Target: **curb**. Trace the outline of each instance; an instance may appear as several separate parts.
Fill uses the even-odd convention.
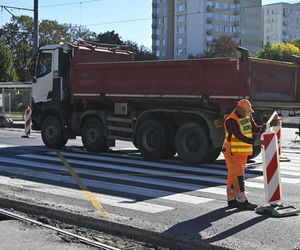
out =
[[[215,246],[199,241],[188,241],[182,237],[170,234],[162,234],[155,232],[137,228],[119,223],[107,221],[103,219],[91,217],[51,208],[45,206],[29,204],[25,202],[1,197],[0,200],[1,208],[11,209],[34,216],[44,216],[50,219],[59,221],[68,224],[74,225],[88,229],[97,231],[101,231],[109,234],[136,240],[154,245],[172,249],[173,250],[195,250],[199,249],[208,250],[225,250],[229,248]]]

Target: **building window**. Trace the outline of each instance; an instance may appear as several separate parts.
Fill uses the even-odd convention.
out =
[[[180,34],[187,32],[186,31],[186,30],[185,26],[178,26],[177,29],[177,33]]]
[[[156,40],[155,42],[156,46],[160,46],[160,40]]]
[[[213,42],[213,36],[212,35],[208,35],[207,37],[207,41],[211,42],[212,40]]]
[[[186,18],[186,16],[184,15],[180,15],[178,16],[177,17],[177,22],[184,22]]]
[[[212,14],[211,12],[207,14],[208,19],[209,18],[213,18],[213,12]]]
[[[207,6],[213,7],[213,1],[212,0],[208,0],[207,2]]]
[[[166,18],[162,17],[158,19],[158,23],[160,24],[164,24],[165,23],[165,19]]]
[[[166,44],[166,39],[162,39],[162,45],[165,46]]]
[[[156,56],[159,57],[160,57],[160,50],[157,50],[156,52]]]
[[[176,52],[177,56],[181,56],[185,55],[185,49],[181,48],[178,48]]]
[[[177,38],[177,45],[183,45],[185,43],[185,39],[183,38]]]
[[[186,5],[184,3],[181,3],[177,4],[177,11],[179,12],[187,10],[186,9]]]

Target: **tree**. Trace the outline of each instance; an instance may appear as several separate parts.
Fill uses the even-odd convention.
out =
[[[13,59],[12,55],[8,49],[1,43],[0,44],[0,82],[13,82],[18,81],[18,77],[15,69],[13,65]]]
[[[114,31],[108,31],[104,33],[100,33],[96,38],[96,42],[106,44],[112,44],[121,45],[123,46],[130,51],[134,52],[134,60],[136,61],[153,60],[157,60],[158,58],[146,47],[142,45],[140,46],[135,42],[129,40],[125,41],[123,41],[120,35],[113,30]]]
[[[96,42],[106,44],[111,44],[122,45],[125,43],[121,40],[121,36],[113,30],[114,31],[109,31],[102,33],[98,34],[96,38]]]
[[[267,42],[265,46],[262,49],[262,50],[257,53],[257,57],[267,59],[281,61],[293,62],[294,60],[293,54],[294,55],[300,56],[300,49],[294,45],[290,43],[284,43],[272,44],[268,42]]]
[[[68,27],[68,31],[67,32],[70,36],[71,43],[72,42],[79,40],[90,41],[95,41],[96,39],[96,33],[91,31],[87,28],[86,27],[81,25],[76,25],[67,24],[63,25]]]
[[[134,54],[134,60],[137,61],[158,60],[156,59],[158,59],[149,49],[142,45],[140,46],[138,46],[138,44],[132,41],[129,40],[124,43],[128,48],[128,50],[132,51]]]
[[[33,22],[31,17],[25,16],[19,16],[21,17],[13,16],[10,23],[5,24],[1,30],[1,34],[3,37],[6,46],[11,52],[13,56],[15,68],[19,77],[20,81],[26,81],[31,79],[29,72],[31,64],[32,48],[32,38]]]
[[[205,57],[235,57],[236,55],[236,49],[237,45],[233,38],[230,36],[226,35],[222,35],[217,38],[214,39],[211,43],[209,47],[209,52],[206,53]]]
[[[31,76],[30,72],[32,56],[32,46],[33,19],[30,16],[13,16],[11,22],[4,25],[0,30],[0,34],[5,44],[5,46],[9,48],[14,56],[14,64],[21,82],[31,80]],[[56,44],[62,42],[69,43],[79,39],[90,40],[94,40],[97,35],[86,28],[87,27],[68,24],[60,24],[56,21],[46,20],[42,20],[39,26],[40,46],[51,44]]]

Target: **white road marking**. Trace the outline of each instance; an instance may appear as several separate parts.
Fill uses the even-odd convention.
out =
[[[62,196],[83,200],[85,200],[84,195],[82,191],[71,188],[61,187],[58,188],[57,185],[52,185],[29,181],[25,181],[16,179],[12,179],[7,177],[0,176],[0,184],[12,186],[12,187],[21,186],[25,188],[27,187],[33,190],[44,193]],[[169,206],[157,205],[152,203],[142,202],[122,197],[93,193],[103,204],[132,210],[153,214],[166,211],[172,210],[175,208]],[[68,177],[69,180],[68,183],[72,183],[72,178]]]
[[[85,178],[81,178],[82,180],[85,179],[84,184],[89,185],[88,183],[92,183],[92,187],[99,188],[104,188],[110,190],[145,196],[157,198],[159,197],[163,199],[168,200],[193,204],[198,204],[208,202],[214,200],[209,198],[200,197],[184,194],[179,194],[172,192],[146,188],[114,183],[113,185],[107,182],[96,180],[92,180]],[[41,169],[50,169],[55,171],[59,171],[65,173],[69,173],[63,166],[44,163],[35,162],[29,161],[10,158],[0,157],[0,162],[11,163],[18,164],[24,166],[30,166],[35,167]],[[89,170],[81,169],[74,167],[76,173],[81,174],[90,174],[94,176],[103,177],[107,176],[108,174],[95,171],[96,170]],[[121,175],[118,179],[122,179],[122,177],[127,177]],[[28,169],[22,169],[24,170],[28,172]],[[111,174],[108,176],[113,177],[113,175]],[[117,178],[119,174],[115,174]],[[136,177],[134,177],[133,180],[134,181]],[[160,183],[163,184],[163,181]]]

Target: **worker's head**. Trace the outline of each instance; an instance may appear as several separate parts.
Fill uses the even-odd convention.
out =
[[[252,106],[250,102],[246,99],[241,99],[243,100],[238,101],[237,105],[236,110],[239,116],[243,117],[250,116],[250,114],[254,112],[254,109],[253,111]]]

